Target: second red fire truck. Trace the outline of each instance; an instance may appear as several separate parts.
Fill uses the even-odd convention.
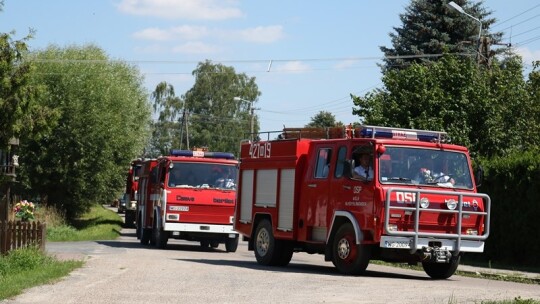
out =
[[[238,245],[238,233],[233,230],[233,217],[236,199],[236,184],[238,164],[232,153],[182,150],[172,150],[170,155],[144,161],[139,184],[139,196],[137,212],[137,236],[142,244],[150,243],[160,248],[165,248],[169,238],[174,238],[200,242],[201,247],[218,247],[220,243],[224,243],[227,252],[235,252]]]
[[[126,227],[133,227],[135,223],[136,205],[138,197],[138,192],[139,178],[141,173],[142,159],[136,159],[131,162],[129,170],[127,176],[125,193],[123,197],[124,202],[125,206],[123,206],[125,215],[125,223]]]
[[[248,249],[254,251],[257,262],[264,265],[288,265],[294,252],[318,253],[333,263],[339,271],[345,274],[362,274],[372,259],[394,262],[421,263],[426,273],[434,279],[444,279],[453,275],[464,252],[483,252],[484,242],[489,234],[490,200],[488,196],[477,192],[470,159],[466,147],[448,144],[445,132],[365,126],[357,129],[285,129],[279,139],[254,142],[249,141],[241,144],[238,199],[235,215],[235,228],[248,242]]]

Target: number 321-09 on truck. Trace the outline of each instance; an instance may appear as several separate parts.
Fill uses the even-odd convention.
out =
[[[258,264],[287,266],[294,252],[318,253],[324,255],[325,261],[331,261],[342,274],[362,274],[372,259],[394,262],[421,263],[426,273],[434,279],[445,279],[453,275],[457,268],[461,257],[466,252],[481,253],[489,233],[490,197],[476,191],[478,181],[473,174],[468,150],[464,147],[447,143],[446,132],[366,126],[358,128],[313,128],[285,129],[278,139],[255,142],[246,141],[241,144],[239,182],[234,227],[248,242],[248,249],[253,250]]]

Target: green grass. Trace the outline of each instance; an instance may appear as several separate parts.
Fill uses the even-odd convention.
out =
[[[101,240],[108,240],[115,239],[119,236],[123,222],[121,218],[114,212],[99,205],[94,205],[91,210],[80,218],[71,221],[71,225],[65,224],[47,228],[47,241],[78,241]]]
[[[82,266],[85,262],[78,260],[60,261],[53,257],[47,255],[35,247],[30,247],[11,251],[5,256],[0,256],[0,300],[18,295],[25,289],[36,286],[51,283],[67,275],[73,270]],[[62,220],[55,220],[47,229],[47,241],[76,241],[116,239],[119,235],[122,225],[122,220],[116,213],[96,204],[91,210],[80,218],[72,221],[70,226]],[[51,212],[43,211],[42,218],[58,218],[58,216],[50,217]]]
[[[81,267],[84,262],[72,260],[68,261],[59,261],[54,258],[47,255],[35,247],[30,247],[11,251],[6,256],[0,256],[0,300],[6,299],[21,294],[24,289],[53,282],[65,276],[75,269]]]

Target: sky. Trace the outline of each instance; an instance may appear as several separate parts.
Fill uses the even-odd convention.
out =
[[[33,28],[36,36],[28,43],[31,50],[41,50],[52,44],[62,47],[93,44],[103,49],[111,59],[125,61],[138,67],[145,79],[145,86],[150,94],[159,82],[165,81],[173,85],[177,95],[181,96],[194,85],[192,73],[198,63],[206,60],[234,67],[236,72],[255,78],[261,95],[254,103],[261,131],[278,131],[285,127],[302,127],[321,111],[331,112],[339,122],[346,124],[360,121],[352,112],[353,104],[350,95],[362,96],[382,86],[380,65],[383,56],[379,46],[392,47],[389,34],[402,25],[399,16],[409,4],[411,0],[342,0],[338,1],[324,0],[55,0],[4,0],[4,8],[0,15],[0,33],[14,32],[13,39],[22,39]],[[532,60],[540,60],[540,3],[532,0],[485,0],[483,5],[493,12],[491,16],[499,20],[490,29],[504,32],[504,43],[511,42],[514,50],[523,56],[525,65],[530,71]]]

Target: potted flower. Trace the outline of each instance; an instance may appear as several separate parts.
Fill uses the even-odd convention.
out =
[[[34,217],[35,205],[31,202],[26,201],[28,200],[23,200],[19,202],[13,207],[13,209],[16,218],[20,218],[22,222],[27,222],[34,219]]]

